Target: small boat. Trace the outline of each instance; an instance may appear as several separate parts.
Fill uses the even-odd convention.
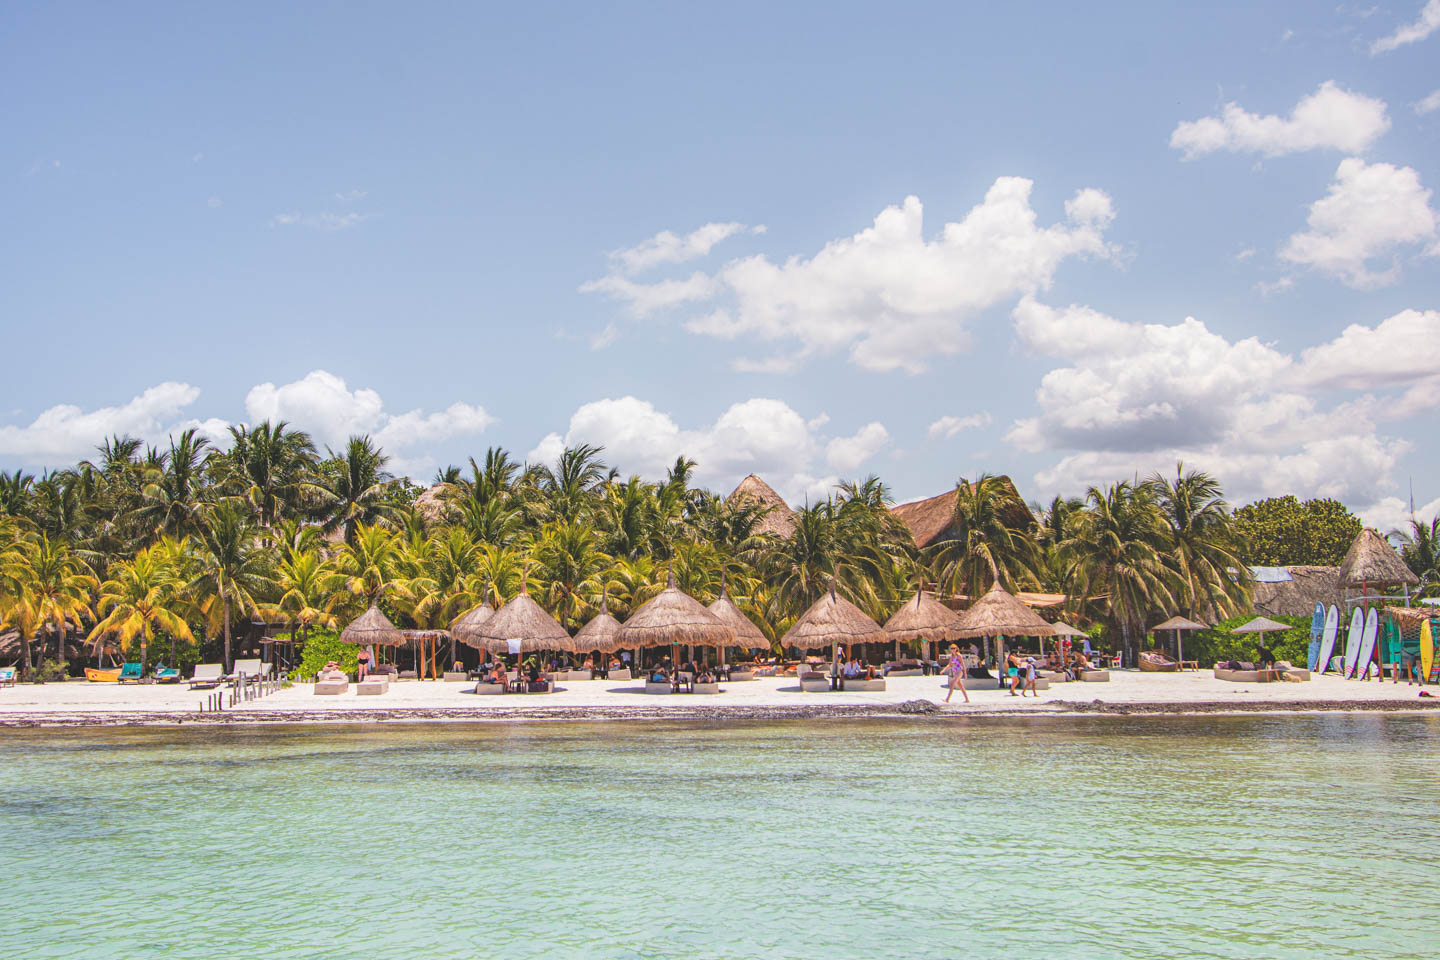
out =
[[[92,668],[86,667],[85,674],[87,681],[94,682],[101,682],[118,683],[122,669],[118,668],[110,669]]]
[[[1160,651],[1140,651],[1139,656],[1139,669],[1143,672],[1179,672],[1179,663]]]

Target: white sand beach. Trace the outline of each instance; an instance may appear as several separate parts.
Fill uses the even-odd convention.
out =
[[[946,705],[943,677],[891,677],[884,692],[801,693],[793,677],[722,683],[720,695],[647,695],[638,681],[563,681],[552,694],[474,696],[471,684],[400,680],[382,696],[356,696],[354,686],[340,696],[315,696],[310,684],[301,684],[231,706],[208,718],[313,721],[356,719],[427,720],[538,718],[594,719],[745,715],[764,716],[889,713],[908,701],[925,700],[953,714],[1051,714],[1123,709],[1150,712],[1250,710],[1431,708],[1440,701],[1420,698],[1418,686],[1326,676],[1299,683],[1234,683],[1217,679],[1208,671],[1163,674],[1113,670],[1109,683],[1056,683],[1037,697],[1020,698],[998,689],[971,689],[969,706],[958,694]],[[120,685],[73,682],[0,688],[0,724],[90,722],[138,723],[196,719],[209,693],[174,685]]]

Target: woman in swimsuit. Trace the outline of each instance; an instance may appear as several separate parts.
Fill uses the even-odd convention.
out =
[[[958,648],[955,644],[951,644],[948,650],[949,659],[946,670],[949,674],[949,688],[944,702],[948,703],[958,684],[966,703],[970,703],[963,679],[966,668],[964,661],[959,652]]]

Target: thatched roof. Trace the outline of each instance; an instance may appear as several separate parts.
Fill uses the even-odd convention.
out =
[[[486,644],[479,638],[478,633],[479,627],[492,618],[495,612],[488,602],[483,602],[461,616],[452,624],[451,631],[453,637],[460,642],[477,649],[486,649]]]
[[[1278,582],[1255,581],[1252,590],[1252,606],[1255,613],[1270,616],[1306,616],[1312,614],[1316,602],[1326,607],[1340,602],[1343,596],[1338,567],[1297,565],[1284,567],[1290,576],[1289,580]]]
[[[1007,592],[996,582],[986,594],[960,614],[960,628],[957,635],[964,638],[1006,636],[1024,636],[1051,637],[1056,635],[1056,628],[1044,620],[1028,606]]]
[[[719,646],[737,645],[736,631],[695,599],[677,588],[672,574],[665,590],[644,604],[628,618],[619,633],[619,647],[645,647],[675,644]]]
[[[960,620],[956,613],[921,590],[903,604],[899,610],[887,620],[883,628],[887,634],[894,638],[916,638],[926,641],[936,641],[945,642],[955,639]]]
[[[573,651],[580,654],[595,653],[609,653],[619,648],[620,622],[609,613],[605,598],[603,596],[599,613],[582,627],[573,638]]]
[[[1377,585],[1417,585],[1419,581],[1394,548],[1373,528],[1364,528],[1351,545],[1340,566],[1339,575],[1340,582],[1347,585],[1358,585],[1366,583]]]
[[[892,639],[883,629],[852,603],[837,594],[833,582],[830,590],[805,611],[782,639],[782,645],[806,649],[829,647],[836,644],[887,643]]]
[[[420,494],[414,502],[413,507],[428,523],[433,524],[439,523],[444,520],[448,505],[445,499],[447,484],[437,483]]]
[[[1291,626],[1262,616],[1248,622],[1229,631],[1238,634],[1278,632],[1290,631]]]
[[[1165,630],[1169,631],[1178,630],[1187,630],[1206,629],[1205,625],[1178,615],[1170,618],[1165,621],[1150,628],[1152,630]]]
[[[345,627],[340,636],[342,642],[360,645],[371,645],[402,646],[408,642],[406,636],[373,604],[368,610]]]
[[[570,651],[573,647],[571,637],[561,624],[534,601],[522,587],[522,591],[491,616],[475,627],[471,633],[472,645],[481,646],[495,654],[509,653],[509,640],[519,640],[521,653],[544,651]]]
[[[732,628],[736,635],[736,645],[750,649],[764,649],[769,647],[769,641],[759,627],[735,605],[722,584],[722,595],[707,608],[721,621]]]
[[[1385,613],[1402,623],[1418,625],[1421,621],[1436,617],[1440,612],[1433,608],[1421,607],[1400,607],[1388,605],[1383,608]]]
[[[1068,636],[1074,637],[1087,636],[1085,632],[1078,629],[1062,621],[1055,621],[1052,625],[1055,630],[1055,635],[1063,637]]]
[[[727,498],[725,502],[748,501],[769,508],[769,512],[757,525],[755,532],[762,534],[772,534],[786,539],[792,534],[796,524],[795,514],[778,493],[757,475],[751,474],[742,480]]]
[[[954,536],[953,519],[957,497],[957,487],[931,497],[898,505],[890,509],[890,513],[907,527],[918,547],[925,548],[941,540]],[[1015,493],[1015,506],[1011,514],[1003,518],[1008,525],[1019,528],[1027,527],[1034,519],[1019,497],[1018,492],[1009,477],[997,477]]]

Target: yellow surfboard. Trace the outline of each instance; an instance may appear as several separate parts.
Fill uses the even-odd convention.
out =
[[[1434,640],[1429,618],[1421,622],[1420,644],[1422,675],[1422,682],[1428,682],[1434,662]]]

